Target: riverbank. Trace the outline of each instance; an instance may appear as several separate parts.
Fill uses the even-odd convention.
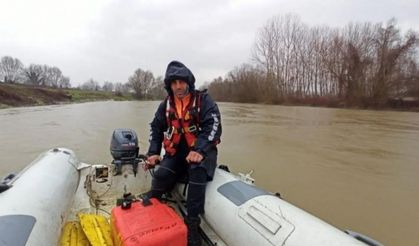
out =
[[[96,91],[89,91],[77,89],[60,89],[48,87],[26,85],[20,84],[16,84],[0,83],[0,108],[49,105],[55,104],[84,102],[93,101],[105,101],[109,100],[124,101],[136,100],[132,94],[124,94],[112,92]],[[347,105],[341,101],[334,98],[320,97],[316,98],[291,98],[282,102],[267,102],[263,103],[257,102],[234,102],[237,103],[274,104],[288,106],[308,106],[317,107],[342,108],[379,110],[400,111],[419,112],[419,99],[415,98],[394,98],[389,100],[383,105],[378,106],[365,101],[361,106]],[[214,98],[219,102],[230,102],[229,100],[225,100]]]
[[[340,100],[336,98],[330,97],[314,97],[298,98],[289,98],[285,101],[279,104],[287,106],[306,106],[319,107],[336,108],[359,109],[359,110],[396,111],[419,112],[419,98],[411,97],[398,97],[390,98],[383,103],[379,104],[375,103],[370,100],[365,99],[353,104],[347,104],[344,100]]]
[[[86,91],[78,89],[61,89],[46,87],[17,84],[12,84],[0,83],[0,108],[48,105],[66,103],[73,103],[91,101],[95,101],[116,100],[120,101],[125,100],[135,100],[131,94],[123,94],[111,92],[97,91]]]
[[[331,97],[307,97],[303,98],[293,97],[289,97],[285,100],[277,101],[271,101],[243,100],[242,98],[239,100],[231,100],[224,98],[220,98],[211,94],[216,102],[243,103],[265,105],[299,106],[313,107],[334,108],[362,110],[387,111],[419,112],[419,98],[411,97],[397,97],[388,99],[386,102],[380,104],[376,104],[367,100],[363,100],[356,104],[348,104],[343,100],[337,98]]]

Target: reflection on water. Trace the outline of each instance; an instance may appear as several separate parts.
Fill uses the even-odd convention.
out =
[[[258,185],[272,192],[279,192],[289,201],[340,228],[358,231],[377,239],[388,245],[419,245],[419,236],[416,232],[419,224],[419,213],[417,209],[419,202],[419,117],[417,113],[335,109],[300,107],[290,107],[244,104],[220,103],[223,127],[222,142],[219,149],[219,163],[228,164],[234,172],[254,170],[254,176]],[[140,150],[145,151],[148,146],[149,124],[159,102],[96,102],[80,104],[7,109],[0,110],[0,177],[11,171],[20,170],[47,149],[62,146],[73,149],[82,161],[92,163],[110,162],[109,146],[111,134],[114,128],[125,127],[134,129],[140,137]]]

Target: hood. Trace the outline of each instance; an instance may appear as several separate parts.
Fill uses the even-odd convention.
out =
[[[185,81],[188,85],[189,87],[189,91],[194,91],[195,87],[194,85],[195,83],[195,78],[191,71],[182,63],[178,61],[173,61],[168,64],[166,71],[165,78],[164,77],[165,88],[169,95],[173,94],[172,93],[171,90],[170,85],[173,80],[181,80]]]

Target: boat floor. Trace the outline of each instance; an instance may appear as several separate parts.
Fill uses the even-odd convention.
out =
[[[67,222],[75,221],[79,221],[78,213],[89,214],[103,215],[110,221],[111,210],[116,206],[117,199],[122,198],[125,193],[130,193],[135,197],[140,199],[140,195],[148,191],[150,188],[152,177],[148,171],[144,171],[140,165],[138,169],[138,173],[134,176],[132,166],[128,165],[122,166],[122,173],[119,175],[113,175],[114,165],[94,165],[82,164],[80,167],[80,179],[75,198],[67,218]],[[226,245],[222,240],[207,223],[204,217],[201,217],[201,234],[203,238],[204,245]],[[168,199],[163,199],[163,202],[176,211],[182,218],[186,210],[185,205],[185,201],[181,194],[173,191]],[[108,170],[108,175],[97,174],[97,168],[103,168]]]

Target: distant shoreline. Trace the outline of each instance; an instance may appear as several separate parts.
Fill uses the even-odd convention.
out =
[[[0,109],[16,107],[52,105],[57,104],[74,103],[94,101],[108,101],[106,100],[124,101],[135,100],[131,94],[125,94],[112,92],[96,91],[89,91],[77,89],[65,88],[65,89],[18,84],[0,83]]]
[[[356,105],[346,105],[343,101],[339,101],[336,99],[332,99],[325,97],[319,97],[315,98],[306,98],[302,99],[298,98],[291,98],[284,102],[278,102],[274,103],[270,102],[253,102],[239,101],[241,102],[225,100],[214,98],[216,102],[234,103],[243,104],[268,105],[278,105],[282,106],[305,107],[330,108],[339,109],[365,110],[382,111],[407,112],[419,112],[419,99],[415,98],[408,97],[404,98],[395,98],[390,100],[384,105],[377,106],[371,105],[366,106]]]
[[[78,103],[98,101],[106,101],[110,100],[119,101],[129,101],[136,100],[132,94],[124,94],[112,92],[98,91],[90,91],[71,88],[67,88],[63,89],[39,86],[35,86],[19,84],[0,83],[0,109],[19,107],[51,105],[74,103]],[[407,100],[402,98],[394,99],[386,107],[349,107],[338,103],[319,98],[319,100],[298,100],[294,102],[278,103],[264,103],[242,102],[236,102],[220,100],[216,100],[219,102],[244,103],[249,103],[261,105],[303,106],[313,107],[336,108],[348,109],[369,110],[384,111],[384,110],[404,112],[419,112],[419,100]]]

